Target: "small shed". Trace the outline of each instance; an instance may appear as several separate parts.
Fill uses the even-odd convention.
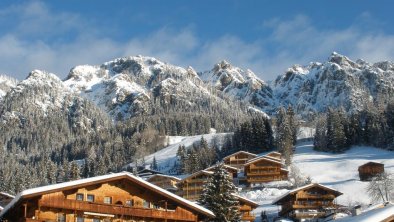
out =
[[[358,168],[360,180],[363,181],[369,181],[374,177],[379,175],[380,174],[384,173],[384,164],[375,162],[369,162],[367,163],[362,165]]]

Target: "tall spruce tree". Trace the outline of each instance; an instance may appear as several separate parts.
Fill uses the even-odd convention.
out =
[[[293,152],[293,140],[291,128],[289,122],[288,115],[287,117],[286,110],[282,107],[281,107],[278,112],[277,116],[276,129],[276,142],[278,150],[284,155],[286,165],[289,166],[291,163],[291,159]]]
[[[209,209],[215,214],[215,218],[214,218],[209,221],[216,222],[236,222],[240,221],[241,216],[238,209],[239,203],[237,199],[234,195],[236,191],[236,187],[231,181],[227,171],[225,169],[223,164],[218,164],[214,169],[213,175],[209,179],[203,190],[203,192],[200,197],[199,203]]]

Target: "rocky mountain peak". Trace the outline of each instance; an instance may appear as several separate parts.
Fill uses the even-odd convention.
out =
[[[328,62],[334,63],[342,67],[343,68],[360,68],[360,65],[358,63],[354,62],[347,57],[336,52],[333,52],[330,57],[329,56]]]

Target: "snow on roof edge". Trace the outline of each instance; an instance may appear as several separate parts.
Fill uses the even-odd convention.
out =
[[[312,184],[308,184],[301,187],[296,188],[287,192],[280,196],[276,198],[271,202],[273,205],[277,203],[280,200],[286,196],[293,193],[298,191],[301,190],[311,187],[316,186],[316,185],[319,186],[323,187],[330,190],[340,193],[341,195],[344,194],[334,189],[324,185],[317,183],[310,183]]]
[[[0,194],[11,198],[15,198],[16,197],[8,193],[4,192],[0,192]]]
[[[86,183],[98,181],[112,178],[122,176],[127,176],[159,191],[177,200],[193,207],[194,208],[211,216],[215,216],[213,212],[197,204],[185,199],[170,192],[159,187],[131,174],[127,172],[123,171],[123,172],[105,175],[94,177],[77,180],[58,184],[49,185],[41,187],[34,188],[22,191],[7,205],[5,207],[0,213],[0,218],[9,210],[24,196],[42,192],[51,191],[51,190],[64,188],[70,186],[81,185]]]
[[[258,156],[259,155],[255,154],[245,151],[241,150],[239,151],[238,151],[234,153],[229,155],[222,158],[224,160],[230,157],[239,153],[244,153],[249,154],[254,156]]]

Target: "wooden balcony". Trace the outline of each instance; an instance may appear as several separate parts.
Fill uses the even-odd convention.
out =
[[[146,218],[163,219],[167,219],[185,221],[195,221],[195,216],[191,213],[184,210],[178,208],[174,211],[168,211],[156,209],[141,208],[112,205],[87,202],[74,200],[64,199],[49,199],[39,199],[39,205],[43,207],[48,207],[53,208],[73,210],[80,211],[89,212],[93,212],[106,214],[121,215],[137,217]],[[36,220],[32,220],[32,222]]]
[[[311,218],[318,218],[323,217],[327,214],[324,212],[301,212],[299,213],[295,213],[294,217],[298,219]]]
[[[240,211],[252,211],[251,207],[246,205],[244,205],[240,207],[239,210]]]
[[[276,175],[280,176],[280,171],[265,171],[261,170],[263,171],[248,171],[247,174],[248,176],[257,175],[255,176],[264,175]]]
[[[312,203],[301,203],[296,201],[292,206],[293,209],[314,209],[328,207],[335,207],[335,204],[331,203],[325,203],[317,201]]]
[[[26,219],[25,217],[24,222],[46,222],[43,220],[39,220],[27,218]]]
[[[331,194],[320,195],[318,194],[297,194],[296,197],[298,199],[320,199],[331,200],[335,199],[335,196]]]
[[[282,178],[278,176],[277,178],[267,177],[260,178],[258,177],[248,177],[247,180],[248,183],[252,183],[256,182],[261,183],[265,182],[278,181],[282,179]]]
[[[250,214],[245,214],[241,217],[241,221],[254,221],[255,220],[255,216]]]

